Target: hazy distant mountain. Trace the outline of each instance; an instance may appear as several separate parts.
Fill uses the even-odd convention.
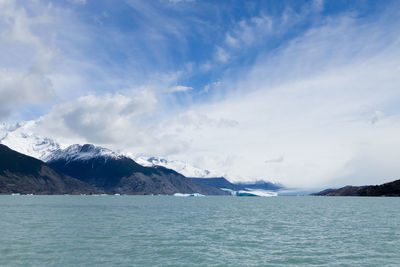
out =
[[[6,146],[0,144],[0,193],[5,194],[15,193],[28,194],[67,194],[91,193],[100,192],[96,188],[83,182],[63,174],[59,173],[43,162],[39,160],[12,150]]]
[[[391,182],[380,185],[360,186],[347,186],[337,189],[327,189],[317,193],[311,195],[324,196],[400,196],[400,180],[395,181]]]
[[[212,194],[217,195],[223,195],[227,193],[215,188],[196,184],[177,172],[160,166],[146,167],[138,164],[130,158],[116,153],[110,150],[92,145],[87,144],[85,145],[73,145],[63,150],[58,150],[47,157],[47,163],[54,168],[60,171],[111,193],[142,194],[163,194],[186,193],[199,193],[208,195]]]
[[[252,189],[260,189],[265,190],[276,191],[284,188],[285,187],[280,184],[274,183],[266,181],[260,180],[259,181],[246,183],[248,182],[242,182],[236,183],[236,185],[241,186],[245,188]]]
[[[226,179],[223,177],[218,177],[214,178],[188,178],[192,181],[197,184],[201,184],[214,187],[228,189],[236,191],[242,190],[246,190],[245,189],[243,186],[234,184],[230,182]]]

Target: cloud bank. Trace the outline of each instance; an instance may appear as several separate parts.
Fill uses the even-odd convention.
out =
[[[16,38],[12,43],[25,42],[39,55],[27,66],[0,69],[0,92],[2,96],[0,114],[4,117],[12,112],[12,105],[41,104],[57,96],[51,108],[37,119],[37,133],[54,138],[65,144],[88,142],[135,154],[165,156],[171,159],[183,159],[196,166],[225,173],[231,180],[272,180],[296,187],[341,186],[347,184],[375,184],[399,178],[400,168],[395,159],[400,158],[400,109],[398,105],[400,98],[400,45],[400,21],[394,3],[368,17],[347,10],[331,15],[323,14],[327,4],[322,1],[309,1],[300,8],[286,7],[277,14],[270,14],[266,11],[255,13],[250,4],[247,11],[253,15],[228,18],[225,27],[215,28],[200,12],[214,10],[216,14],[227,8],[198,2],[182,3],[165,1],[158,6],[154,3],[127,1],[124,7],[132,12],[134,21],[127,32],[119,32],[108,24],[110,15],[99,17],[78,30],[78,36],[66,35],[59,39],[57,49],[46,47],[40,36],[25,34],[26,38]],[[104,31],[113,36],[114,46],[97,35]],[[103,45],[98,47],[85,38],[85,33]],[[63,19],[68,20],[72,17],[59,8]],[[48,65],[57,67],[57,71],[49,71]],[[86,47],[94,47],[92,56]],[[180,19],[170,15],[180,13]],[[7,29],[15,27],[8,23]]]

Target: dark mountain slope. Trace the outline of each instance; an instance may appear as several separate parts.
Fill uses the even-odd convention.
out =
[[[276,191],[281,189],[284,188],[282,185],[264,181],[262,180],[251,183],[238,183],[235,185],[241,186],[245,188],[252,189],[260,189],[265,190]]]
[[[59,173],[41,161],[14,151],[5,146],[0,144],[0,193],[3,194],[17,193],[28,194],[67,194],[91,193],[98,192],[99,190],[83,182]]]
[[[220,188],[228,189],[236,191],[242,190],[246,189],[243,186],[237,185],[230,182],[226,179],[223,177],[217,177],[215,178],[189,178],[191,181],[197,184],[201,185],[205,185],[213,187]]]
[[[112,193],[137,194],[163,194],[186,193],[199,193],[209,195],[222,195],[226,194],[224,191],[214,188],[198,185],[192,182],[188,179],[175,171],[160,166],[154,167],[145,167],[136,163],[135,161],[127,157],[114,153],[109,150],[91,145],[74,145],[62,151],[56,151],[54,156],[49,158],[48,164],[59,171],[67,174],[102,189],[107,192]]]
[[[325,196],[400,196],[400,180],[395,181],[391,182],[380,185],[360,186],[347,186],[342,188],[336,189],[328,189],[312,195]]]

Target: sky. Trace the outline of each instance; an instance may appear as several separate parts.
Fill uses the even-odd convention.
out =
[[[400,24],[400,1],[342,1],[338,0],[292,1],[230,1],[166,0],[139,1],[131,0],[108,1],[98,0],[32,0],[28,1],[0,0],[0,122],[9,123],[34,120],[37,134],[53,138],[63,144],[90,143],[137,155],[161,156],[185,161],[198,167],[219,171],[234,181],[270,180],[294,187],[313,187],[373,184],[391,181],[400,177]]]

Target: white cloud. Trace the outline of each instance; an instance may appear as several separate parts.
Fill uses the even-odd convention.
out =
[[[30,18],[26,21],[21,10],[20,26],[5,32],[8,36],[39,56],[21,68],[1,69],[0,78],[4,82],[0,87],[3,103],[10,99],[16,104],[28,102],[34,104],[52,96],[52,82],[61,92],[87,95],[54,106],[51,112],[39,119],[40,131],[65,142],[90,142],[133,153],[173,156],[203,168],[214,169],[227,174],[233,180],[274,179],[287,185],[301,187],[385,182],[400,174],[399,164],[395,162],[399,155],[400,116],[399,65],[400,58],[398,21],[389,23],[379,19],[369,22],[352,15],[327,18],[317,26],[273,51],[265,51],[257,57],[253,65],[246,68],[229,68],[218,82],[210,82],[197,102],[192,102],[188,93],[183,105],[179,105],[173,94],[166,94],[166,87],[172,92],[193,90],[189,86],[177,85],[185,73],[177,71],[166,73],[155,71],[150,75],[136,74],[140,82],[123,85],[105,69],[97,69],[94,64],[87,63],[77,64],[79,57],[64,63],[62,70],[67,70],[70,65],[80,71],[68,73],[50,73],[49,68],[58,50],[47,47],[41,36],[33,34]],[[287,11],[286,15],[276,20],[263,15],[243,20],[223,36],[223,43],[214,46],[214,60],[225,64],[238,52],[237,48],[262,45],[266,37],[300,21],[308,11],[298,14]],[[151,26],[135,34],[146,39],[164,40],[171,35],[184,44],[183,32],[186,28],[173,19],[160,19],[160,13],[149,4],[136,2],[131,5],[145,11]],[[164,42],[153,42],[155,46],[148,49],[156,53],[142,53],[147,57],[155,56],[155,65],[166,62]],[[109,85],[120,93],[97,96],[87,92],[99,90],[97,86],[107,91]],[[319,12],[324,6],[317,1],[307,6],[313,12]],[[200,71],[210,71],[213,61],[199,65]],[[119,75],[135,75],[136,66],[131,67],[128,72],[116,71]],[[103,78],[96,82],[94,77],[88,82],[79,72]],[[10,108],[1,105],[0,114],[10,112]],[[187,64],[187,72],[193,72],[192,64]],[[39,71],[29,72],[31,66]],[[6,8],[7,12],[14,12],[12,8]]]
[[[190,113],[184,113],[159,125],[159,135],[166,134],[173,137],[170,142],[185,142],[185,150],[174,151],[174,158],[184,158],[201,167],[215,169],[227,174],[232,180],[247,179],[252,180],[261,178],[277,180],[287,185],[304,187],[351,184],[360,184],[363,180],[359,177],[364,177],[364,183],[378,183],[391,180],[400,172],[400,168],[391,160],[385,161],[385,152],[391,158],[398,158],[400,143],[392,142],[400,133],[400,116],[381,116],[385,109],[396,109],[395,99],[400,99],[398,68],[400,53],[396,39],[391,36],[384,38],[378,34],[371,36],[369,32],[384,33],[387,26],[378,24],[361,24],[353,19],[341,17],[309,31],[272,55],[262,55],[254,66],[246,73],[235,73],[225,78],[221,83],[224,87],[234,84],[236,90],[230,90],[226,97],[210,103],[196,106]],[[235,122],[229,127],[219,127],[215,121],[224,120]],[[379,124],[370,125],[371,113],[379,116]],[[371,166],[369,174],[362,170],[363,163]],[[279,164],[265,164],[266,159],[279,160]],[[373,160],[385,167],[373,168]],[[354,47],[364,47],[354,55]],[[231,79],[235,80],[240,75],[239,82],[233,83]],[[380,139],[389,140],[381,144]]]
[[[45,76],[35,73],[23,73],[1,69],[0,70],[0,105],[2,109],[2,113],[0,110],[0,118],[5,117],[10,114],[12,109],[19,105],[27,103],[32,104],[42,104],[49,100],[54,94],[51,83]]]
[[[169,0],[169,3],[176,4],[187,2],[191,3],[189,2],[195,2],[195,0]]]
[[[398,68],[400,56],[398,41],[395,37],[396,25],[392,25],[393,36],[380,36],[388,30],[386,25],[376,23],[358,24],[360,22],[345,16],[331,21],[320,27],[311,30],[274,54],[262,55],[254,66],[247,74],[239,73],[233,74],[233,79],[240,75],[239,83],[235,83],[236,90],[218,104],[199,107],[199,112],[204,112],[206,116],[218,116],[238,121],[238,128],[231,130],[207,129],[209,130],[187,132],[184,136],[190,136],[191,152],[205,158],[209,168],[218,169],[235,177],[274,178],[286,184],[296,186],[313,186],[338,185],[346,179],[346,184],[360,184],[364,178],[364,183],[378,183],[391,180],[400,172],[400,168],[390,159],[397,158],[400,145],[394,138],[400,134],[400,116],[383,116],[386,109],[400,113],[396,104],[400,99]],[[265,158],[276,158],[276,155],[284,155],[285,160],[278,164],[265,164]],[[364,165],[373,166],[374,160],[383,167],[371,167],[367,169],[376,169],[368,174],[362,170]],[[361,51],[354,53],[355,47],[363,47]],[[233,84],[225,79],[222,84]],[[201,152],[204,148],[208,148],[207,153]],[[381,139],[390,140],[382,144]],[[375,123],[374,127],[368,122]]]
[[[312,11],[317,12],[321,12],[324,8],[324,0],[314,0],[311,2],[312,10]]]
[[[71,2],[77,4],[81,4],[82,5],[86,4],[87,0],[68,0]]]
[[[78,98],[77,100],[56,106],[50,113],[40,119],[40,126],[56,139],[62,139],[66,140],[70,139],[102,144],[109,144],[115,142],[120,144],[129,143],[135,143],[143,130],[141,128],[143,117],[150,116],[155,109],[157,102],[154,94],[149,91],[143,91],[132,97],[119,94],[101,96],[90,95]]]
[[[188,91],[193,90],[193,88],[188,86],[176,85],[178,86],[175,86],[169,89],[169,92],[173,93],[176,92],[184,92]]]
[[[32,108],[45,110],[51,108],[43,104],[53,96],[52,103],[59,103],[89,94],[112,92],[122,92],[135,90],[139,91],[144,87],[165,94],[165,88],[170,88],[179,83],[179,79],[182,75],[191,71],[189,65],[182,70],[172,67],[170,53],[172,44],[182,47],[186,45],[186,33],[191,30],[189,25],[180,22],[180,18],[175,18],[167,15],[164,9],[175,7],[156,6],[149,2],[126,1],[121,5],[129,5],[130,12],[137,12],[141,16],[135,16],[136,27],[127,33],[116,26],[106,27],[95,22],[107,23],[107,17],[115,15],[115,10],[100,11],[88,10],[88,20],[77,15],[78,6],[70,5],[63,2],[34,1],[34,2],[2,0],[0,6],[0,72],[14,73],[13,77],[35,77],[35,81],[45,81],[45,87],[36,82],[38,95],[49,95],[41,102],[19,97],[18,101],[10,99],[8,107],[2,106],[0,113],[1,119],[16,114],[13,118],[24,116],[22,110]],[[116,63],[115,58],[125,54],[129,54],[123,64]],[[24,96],[24,91],[17,93],[21,86],[14,86],[15,93],[6,96]],[[69,0],[83,5],[87,1]],[[43,106],[30,107],[31,104],[38,104]],[[5,101],[6,94],[0,96]],[[109,64],[114,61],[115,65]]]
[[[376,124],[379,120],[381,120],[384,115],[385,114],[381,111],[377,110],[378,111],[375,111],[373,115],[370,119],[370,123],[372,124]]]
[[[50,80],[47,76],[51,69],[51,63],[56,53],[56,50],[48,46],[45,41],[39,35],[34,33],[32,28],[41,26],[50,23],[51,19],[47,14],[35,15],[28,15],[25,9],[17,6],[15,1],[3,1],[0,4],[0,29],[2,30],[0,36],[0,48],[2,52],[0,67],[0,103],[1,105],[0,118],[4,118],[10,115],[14,109],[19,107],[24,104],[40,104],[44,103],[54,96],[54,92],[52,84]],[[20,57],[22,64],[14,59]],[[6,63],[11,62],[11,64]]]
[[[208,61],[204,63],[203,63],[199,66],[199,70],[203,72],[206,72],[212,69],[212,64]]]
[[[226,40],[225,40],[228,45],[232,47],[237,47],[239,43],[240,42],[229,33],[227,33],[226,36]]]
[[[266,160],[264,161],[266,164],[277,163],[282,163],[284,161],[284,157],[283,156],[279,156],[281,157]]]
[[[251,17],[250,19],[244,20],[239,21],[233,30],[226,33],[225,41],[230,47],[235,48],[241,48],[245,46],[250,46],[257,42],[259,43],[262,42],[267,35],[272,33],[273,27],[273,20],[270,16],[263,15]]]
[[[200,91],[201,94],[208,93],[211,91],[213,91],[214,95],[216,90],[221,88],[222,86],[222,85],[221,81],[218,81],[214,82],[207,84],[204,86],[202,91]]]
[[[364,24],[352,18],[338,17],[317,28],[312,29],[287,45],[268,54],[260,55],[256,62],[248,71],[227,75],[216,85],[219,89],[216,98],[213,93],[208,102],[191,106],[189,110],[181,109],[178,113],[170,112],[171,106],[156,101],[155,94],[148,92],[138,96],[110,95],[102,97],[88,96],[72,102],[55,107],[51,113],[41,119],[43,128],[49,133],[66,138],[74,137],[84,142],[97,143],[136,154],[148,154],[170,156],[188,161],[199,167],[218,170],[234,180],[274,179],[290,186],[304,187],[383,182],[390,180],[400,172],[400,167],[394,159],[399,158],[400,113],[397,104],[400,99],[398,67],[400,51],[396,37],[399,28],[377,22]],[[354,52],[354,47],[362,47],[361,51]],[[221,96],[220,92],[223,88],[226,92]],[[393,35],[385,35],[389,30]]]
[[[230,56],[229,54],[224,48],[217,46],[216,48],[216,52],[215,56],[217,61],[224,63],[225,63],[229,60]]]

